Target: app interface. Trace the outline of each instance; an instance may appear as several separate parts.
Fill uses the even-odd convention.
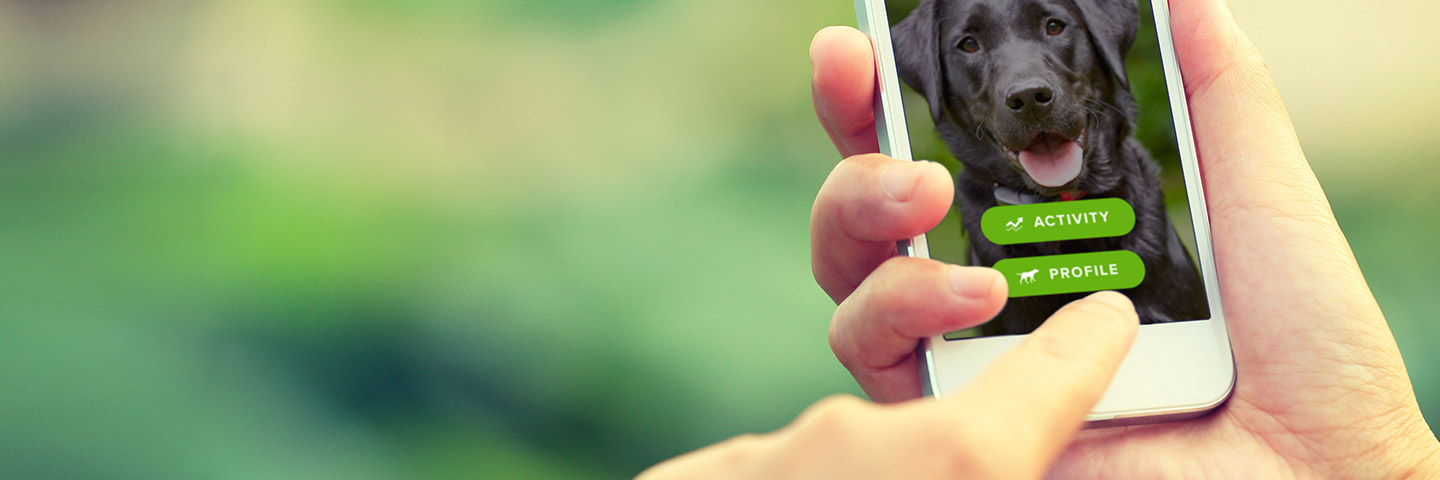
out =
[[[1208,300],[1196,257],[1195,234],[1152,6],[1148,0],[890,0],[886,4],[913,158],[942,163],[955,178],[956,198],[949,214],[927,237],[930,257],[950,263],[993,267],[1007,278],[1010,300],[997,317],[982,326],[945,335],[951,341],[979,336],[1028,334],[1064,304],[1095,291],[1117,290],[1131,297],[1144,324],[1209,319]]]

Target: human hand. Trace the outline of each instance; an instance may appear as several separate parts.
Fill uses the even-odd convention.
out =
[[[1173,35],[1186,89],[1209,208],[1217,271],[1238,377],[1232,398],[1212,415],[1186,422],[1083,432],[1055,463],[1053,475],[1080,477],[1150,477],[1188,475],[1265,478],[1287,475],[1319,475],[1366,478],[1440,472],[1440,446],[1421,416],[1399,350],[1308,165],[1263,60],[1219,0],[1173,0],[1170,5]],[[992,299],[974,302],[970,313],[927,307],[928,298],[907,292],[930,281],[925,275],[886,274],[888,264],[911,260],[895,258],[894,242],[925,232],[942,218],[950,200],[926,192],[950,179],[938,171],[922,170],[913,197],[891,200],[875,185],[883,173],[901,163],[876,155],[872,102],[875,86],[873,58],[867,37],[851,28],[831,28],[818,33],[812,47],[814,108],[844,158],[822,188],[812,213],[812,266],[818,283],[840,304],[830,334],[833,351],[875,402],[897,402],[921,396],[913,353],[917,340],[954,329],[959,318],[993,311]],[[865,296],[866,315],[846,315],[868,283],[885,283],[888,294]]]
[[[771,435],[739,437],[670,461],[641,474],[643,479],[768,478],[1036,478],[1061,453],[1110,382],[1139,328],[1134,307],[1124,295],[1103,291],[1064,306],[1013,350],[1001,356],[964,390],[944,398],[881,406],[846,396],[831,397],[810,408],[791,425]],[[928,298],[967,302],[966,292],[954,290],[951,273],[960,268],[922,259],[897,258],[883,265],[851,298],[853,303],[864,298],[895,298],[895,292],[876,286],[876,278],[895,278],[895,285],[916,288]],[[876,313],[860,306],[857,314]]]

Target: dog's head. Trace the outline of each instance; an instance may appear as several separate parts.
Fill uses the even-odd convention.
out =
[[[932,117],[948,143],[968,169],[977,169],[997,182],[1047,195],[1074,189],[1103,190],[1118,184],[1121,169],[1114,157],[1129,131],[1131,103],[1123,61],[1137,32],[1138,8],[1136,0],[921,0],[917,8],[891,30],[901,79],[927,98]]]

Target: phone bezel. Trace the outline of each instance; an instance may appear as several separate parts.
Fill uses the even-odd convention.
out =
[[[1133,346],[1103,397],[1087,418],[1090,426],[1144,423],[1182,419],[1202,415],[1224,402],[1233,390],[1235,372],[1214,265],[1209,222],[1183,85],[1175,56],[1166,0],[1151,0],[1156,27],[1196,241],[1196,254],[1206,290],[1212,319],[1141,326]],[[877,62],[876,126],[881,152],[896,159],[912,160],[884,0],[855,0],[859,28],[870,37]],[[964,387],[1001,354],[1024,340],[1025,336],[982,337],[949,341],[937,336],[925,339],[916,353],[926,395],[940,396]],[[898,244],[901,255],[930,258],[924,234]]]

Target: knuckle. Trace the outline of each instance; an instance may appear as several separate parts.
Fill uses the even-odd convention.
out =
[[[823,399],[806,409],[795,422],[795,427],[810,436],[835,440],[839,439],[854,438],[859,432],[869,404],[859,398],[849,395],[833,395]]]
[[[714,451],[716,464],[741,468],[758,464],[764,457],[768,438],[760,435],[752,434],[744,434],[732,438],[717,445]]]
[[[725,447],[725,452],[737,460],[741,458],[751,456],[768,438],[761,435],[751,433],[747,433],[733,437],[720,445]]]

